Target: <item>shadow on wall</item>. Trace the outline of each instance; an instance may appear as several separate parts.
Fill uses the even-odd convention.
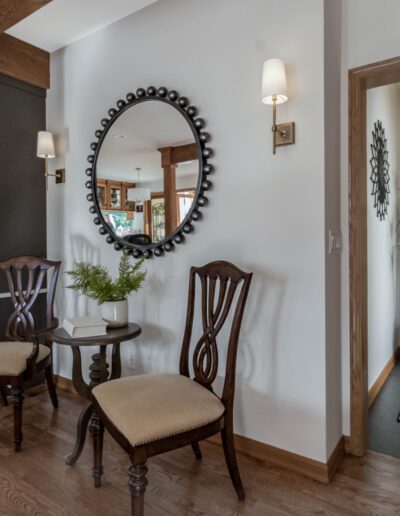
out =
[[[122,366],[122,372],[123,376],[135,374],[150,374],[154,372],[160,373],[169,372],[178,373],[178,360],[175,361],[175,367],[169,368],[166,365],[169,359],[174,360],[177,349],[180,351],[181,342],[177,342],[176,338],[173,332],[167,328],[159,326],[140,320],[140,324],[142,328],[142,335],[132,342],[127,343],[121,348]],[[129,355],[132,350],[135,354],[136,362],[137,365],[134,370],[129,369]],[[165,366],[165,370],[154,370],[154,364]]]
[[[279,368],[277,363],[280,321],[285,294],[285,284],[282,278],[272,275],[266,270],[255,267],[247,266],[246,270],[253,270],[253,280],[250,288],[249,297],[243,320],[239,339],[236,381],[235,406],[234,414],[236,431],[241,432],[248,426],[254,427],[254,422],[249,421],[245,413],[245,408],[250,398],[252,406],[256,406],[261,419],[265,420],[265,413],[273,414],[274,410],[281,410],[281,405],[275,400],[276,382],[276,376]],[[220,359],[219,375],[215,381],[215,392],[221,395],[223,387],[225,372],[225,360],[229,335],[229,331],[219,335],[218,344]],[[277,404],[277,408],[272,407],[273,402]]]
[[[241,366],[237,372],[238,376],[252,388],[264,394],[274,392],[276,384],[277,360],[277,344],[279,339],[280,316],[283,308],[285,285],[284,280],[266,271],[255,267],[249,267],[249,270],[253,270],[253,279],[249,295],[249,300],[243,321],[238,350],[238,362]],[[251,305],[252,309],[248,310]]]
[[[72,251],[72,255],[73,263],[80,262],[86,262],[92,264],[98,264],[100,253],[99,249],[92,245],[88,239],[81,235],[71,235],[70,242],[70,247]],[[85,316],[89,315],[91,303],[87,296],[80,295],[74,292],[73,303],[73,313],[81,316]],[[64,278],[65,282],[67,282],[68,278]]]
[[[176,279],[167,271],[160,270],[158,276],[151,274],[151,266],[142,291],[130,297],[130,320],[139,321],[143,331],[141,336],[135,340],[133,345],[136,353],[138,368],[134,370],[134,374],[173,372],[178,372],[179,356],[182,342],[186,311],[186,306],[177,313],[173,328],[157,323],[163,320],[163,302],[154,302],[157,298],[173,304],[176,300],[177,306],[181,306],[183,295],[186,300],[186,286],[182,289],[176,288]],[[123,364],[127,363],[128,345],[123,353]],[[132,369],[125,369],[125,374],[133,374]]]

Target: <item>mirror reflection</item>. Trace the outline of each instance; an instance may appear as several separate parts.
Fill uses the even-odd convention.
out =
[[[173,107],[161,101],[154,99],[134,105],[123,113],[113,124],[107,134],[100,149],[97,162],[97,200],[105,221],[114,234],[132,244],[145,245],[159,242],[171,234],[182,223],[191,207],[196,193],[199,173],[198,153],[194,137],[190,127],[183,116]]]

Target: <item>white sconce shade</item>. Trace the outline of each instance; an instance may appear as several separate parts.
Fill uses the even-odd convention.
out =
[[[47,131],[38,131],[37,148],[37,157],[44,158],[55,158],[55,149],[53,137],[52,133]]]
[[[275,99],[277,104],[282,104],[288,100],[287,91],[287,83],[285,65],[281,59],[274,58],[265,61],[263,67],[262,90],[262,102],[266,104],[273,104]]]

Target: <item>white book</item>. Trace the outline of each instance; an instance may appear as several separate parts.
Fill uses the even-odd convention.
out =
[[[102,319],[97,317],[88,317],[68,318],[64,319],[63,326],[64,330],[73,338],[99,336],[106,335],[107,333],[106,329],[108,324]]]

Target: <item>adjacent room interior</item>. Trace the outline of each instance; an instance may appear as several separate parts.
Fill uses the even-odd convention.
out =
[[[399,340],[399,295],[398,252],[400,248],[399,221],[397,196],[399,195],[398,165],[399,139],[399,121],[400,110],[399,83],[373,88],[367,91],[367,127],[368,197],[367,201],[368,221],[368,388],[369,421],[368,428],[368,449],[384,453],[400,458],[400,445],[398,437],[400,423],[397,419],[399,411],[399,367],[397,363],[399,356],[398,344]]]
[[[158,516],[244,514],[255,516],[309,514],[350,516],[400,513],[400,456],[399,269],[400,229],[400,40],[397,36],[400,5],[394,0],[177,0],[0,0],[0,205],[2,245],[0,252],[0,515]]]

